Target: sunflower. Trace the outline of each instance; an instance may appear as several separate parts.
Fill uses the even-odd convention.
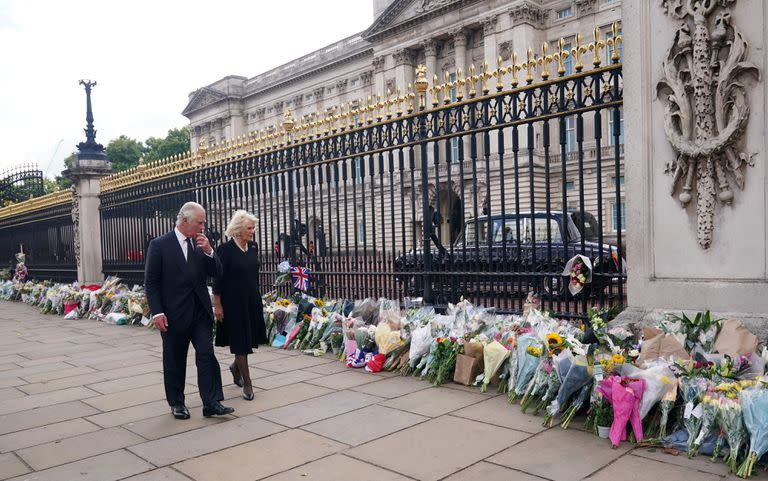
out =
[[[614,364],[620,364],[624,363],[624,356],[619,353],[614,353],[611,359]]]
[[[547,345],[551,348],[557,347],[557,346],[561,345],[563,341],[562,337],[558,334],[554,332],[550,332],[546,337]]]
[[[320,299],[316,299],[314,302],[317,307],[323,307],[325,305],[324,301]]]

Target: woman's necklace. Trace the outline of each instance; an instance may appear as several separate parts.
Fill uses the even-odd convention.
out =
[[[236,238],[235,243],[241,251],[246,252],[247,252],[247,243],[246,241],[245,246],[241,246],[239,241]]]

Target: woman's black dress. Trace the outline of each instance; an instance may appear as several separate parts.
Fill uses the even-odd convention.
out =
[[[222,263],[223,275],[214,283],[213,292],[221,296],[221,302],[224,314],[224,320],[216,325],[215,346],[230,346],[230,352],[234,354],[251,354],[253,347],[267,343],[266,330],[264,321],[262,300],[258,281],[259,265],[257,244],[249,241],[247,249],[244,253],[232,239],[217,248],[216,253]]]

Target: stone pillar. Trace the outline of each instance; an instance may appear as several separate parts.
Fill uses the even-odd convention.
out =
[[[467,43],[467,31],[462,28],[452,32],[454,40],[455,54],[455,66],[457,73],[460,69],[465,77],[469,75],[466,59],[467,59],[467,53],[466,49]],[[438,74],[438,79],[441,84],[445,80]]]
[[[767,92],[764,76],[768,60],[764,34],[768,6],[760,0],[738,0],[725,9],[720,2],[711,2],[712,9],[696,24],[681,0],[658,3],[637,0],[623,3],[623,17],[634,19],[623,23],[624,59],[626,190],[626,235],[629,308],[621,317],[628,322],[659,316],[659,310],[714,311],[718,317],[730,315],[743,320],[765,340],[768,317],[768,199],[766,192],[768,139],[764,134]],[[685,68],[692,80],[681,81],[676,73]],[[741,67],[736,71],[726,67],[737,63]],[[720,60],[718,69],[712,67],[714,60]]]
[[[393,58],[395,66],[395,85],[400,87],[404,92],[409,82],[412,82],[412,77],[414,69],[413,62],[413,53],[408,49],[401,49],[393,52]],[[386,87],[381,93],[384,95],[386,94]]]
[[[425,59],[426,77],[431,83],[433,76],[437,74],[437,42],[433,39],[424,40],[421,45],[425,52]],[[428,105],[430,104],[431,98],[427,98]],[[429,97],[429,93],[426,95]]]
[[[77,160],[74,167],[65,171],[65,175],[73,181],[73,208],[72,212],[75,235],[75,253],[78,275],[78,283],[87,284],[101,283],[104,279],[102,268],[102,256],[100,215],[99,211],[100,203],[100,179],[111,172],[111,167],[108,161],[99,165],[92,163],[84,165]]]
[[[496,32],[498,16],[494,15],[482,20],[484,43],[484,57],[489,65],[489,69],[492,69],[496,68],[497,56],[498,58]]]
[[[375,56],[372,63],[373,67],[374,83],[374,88],[372,94],[375,100],[375,95],[380,95],[385,93],[385,80],[384,76],[386,56]]]

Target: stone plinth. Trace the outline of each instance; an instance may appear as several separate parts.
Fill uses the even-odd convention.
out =
[[[691,200],[684,207],[681,184],[672,192],[674,167],[679,154],[671,145],[665,125],[665,110],[670,107],[672,94],[659,83],[668,75],[663,68],[663,61],[672,62],[668,52],[674,43],[709,61],[694,60],[706,66],[719,64],[710,48],[722,45],[719,70],[726,70],[727,46],[739,32],[748,46],[744,56],[761,74],[766,72],[765,28],[768,6],[759,0],[738,0],[722,12],[730,12],[730,18],[723,17],[718,6],[708,18],[708,47],[703,49],[696,43],[697,27],[677,34],[682,21],[694,27],[693,16],[682,20],[667,13],[659,1],[632,0],[623,2],[623,17],[632,20],[623,22],[626,141],[628,292],[630,309],[621,316],[627,321],[656,316],[661,310],[688,311],[712,310],[720,315],[735,315],[757,328],[768,320],[768,198],[765,187],[768,179],[766,136],[766,84],[753,70],[738,77],[746,93],[746,104],[750,111],[746,128],[733,146],[738,156],[742,151],[755,165],[742,165],[743,189],[739,188],[728,165],[715,179],[729,178],[725,188],[720,180],[714,185],[714,227],[709,245],[702,234],[697,176],[700,172],[695,170]],[[697,108],[691,104],[689,127],[695,132]],[[722,203],[724,189],[734,194],[731,204]],[[713,100],[713,117],[727,109]],[[715,130],[708,138],[714,140],[722,129],[719,118]],[[692,90],[696,79],[686,78],[683,83]],[[722,149],[711,157],[715,159],[728,153]],[[680,1],[670,0],[670,11]],[[683,119],[687,114],[670,108]],[[717,98],[714,86],[710,97]]]

